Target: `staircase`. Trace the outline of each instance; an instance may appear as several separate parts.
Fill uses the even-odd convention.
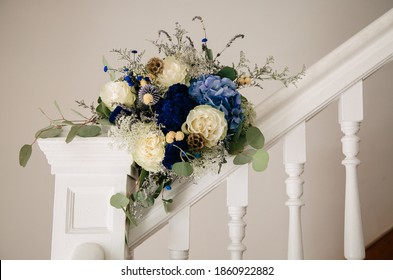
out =
[[[196,186],[192,183],[173,186],[173,190],[168,194],[168,198],[175,198],[168,215],[162,204],[157,202],[144,216],[137,227],[133,226],[126,229],[122,212],[111,207],[108,202],[112,193],[129,191],[132,181],[128,176],[131,157],[124,152],[115,150],[110,147],[110,139],[102,136],[90,139],[77,138],[71,144],[66,144],[63,137],[51,139],[40,139],[39,144],[52,167],[52,172],[56,177],[52,253],[52,259],[115,259],[132,258],[134,249],[164,226],[169,224],[169,236],[168,245],[171,259],[187,259],[189,250],[189,225],[190,207],[210,192],[222,182],[227,181],[227,202],[230,219],[229,224],[229,234],[231,242],[228,246],[232,259],[241,259],[246,248],[242,241],[246,232],[244,218],[248,204],[248,166],[234,166],[230,158],[219,175],[207,175],[200,179]],[[258,115],[255,123],[263,132],[267,141],[266,145],[268,149],[276,145],[279,139],[284,139],[284,160],[285,170],[288,175],[286,182],[288,199],[286,203],[289,209],[288,259],[303,259],[301,216],[303,181],[301,177],[306,163],[306,135],[307,122],[334,101],[339,100],[339,122],[343,133],[342,144],[346,174],[344,254],[347,259],[363,259],[365,255],[357,177],[359,142],[358,132],[363,118],[363,80],[390,61],[393,56],[393,10],[391,10],[308,69],[306,77],[299,83],[297,88],[291,87],[282,89],[269,95],[256,109]],[[124,234],[127,229],[128,234],[128,247],[124,245]]]

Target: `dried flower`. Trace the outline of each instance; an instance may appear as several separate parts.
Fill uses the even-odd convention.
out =
[[[151,74],[155,75],[155,76],[162,73],[163,71],[164,61],[159,58],[154,57],[149,60],[146,66],[147,71]]]
[[[202,149],[205,145],[205,140],[201,133],[193,133],[187,136],[187,143],[192,150],[194,151],[198,151]]]

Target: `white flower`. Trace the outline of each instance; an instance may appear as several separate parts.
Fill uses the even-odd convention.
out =
[[[136,134],[132,144],[132,150],[131,152],[134,160],[143,168],[148,171],[154,172],[158,172],[161,167],[161,163],[164,158],[165,154],[165,137],[163,134],[154,124],[140,123],[140,127],[136,128]]]
[[[199,105],[189,112],[186,121],[182,126],[182,131],[187,134],[198,133],[202,135],[206,141],[205,146],[210,148],[217,145],[218,141],[224,139],[227,133],[227,129],[228,125],[224,113],[208,105]]]
[[[179,83],[188,85],[187,72],[187,67],[173,56],[170,56],[165,58],[164,62],[163,71],[162,73],[158,75],[157,80],[159,84],[167,88],[172,85],[175,84]]]
[[[132,92],[131,88],[126,82],[122,82],[118,81],[119,82],[109,82],[105,84],[102,88],[100,92],[100,96],[103,103],[112,111],[115,109],[118,104],[123,104],[127,106],[130,106],[134,104],[136,98],[136,94]]]

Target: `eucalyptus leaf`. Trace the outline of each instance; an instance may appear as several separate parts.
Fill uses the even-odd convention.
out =
[[[153,197],[149,196],[148,196],[145,201],[146,201],[147,206],[150,207],[154,205],[155,199]]]
[[[60,135],[63,129],[61,128],[49,128],[51,129],[42,130],[42,131],[38,133],[38,138],[49,138],[56,137]]]
[[[70,143],[77,135],[78,134],[78,130],[83,126],[80,125],[73,125],[70,130],[67,136],[65,141],[66,143]]]
[[[137,194],[137,201],[140,201],[141,202],[145,200],[146,199],[146,195],[145,194],[143,191],[138,191]]]
[[[81,126],[77,131],[77,135],[83,137],[94,137],[100,134],[101,130],[102,129],[98,126],[94,125],[83,125],[85,126]]]
[[[19,162],[20,166],[24,167],[28,164],[27,163],[31,156],[32,152],[32,145],[26,144],[25,145],[24,144],[20,150],[19,155]]]
[[[209,61],[213,60],[213,53],[211,49],[207,48],[205,50],[205,54],[208,60],[211,60]]]
[[[237,72],[234,68],[226,66],[220,70],[217,74],[219,76],[223,78],[227,78],[233,81],[237,78]]]
[[[237,165],[242,165],[250,163],[252,160],[254,158],[248,155],[243,152],[239,154],[235,156],[235,157],[233,161],[234,164]]]
[[[49,130],[53,128],[55,128],[55,126],[51,125],[50,126],[43,128],[39,130],[35,133],[35,138],[39,138],[39,135],[44,131]]]
[[[110,198],[110,204],[114,207],[118,209],[120,209],[124,207],[127,207],[130,201],[124,194],[118,193],[114,195]]]
[[[104,125],[111,125],[111,124],[108,119],[101,119],[97,121],[99,124]]]
[[[62,115],[63,116],[62,112],[59,105],[58,105],[57,101],[54,101],[54,105],[55,105],[61,116]]]
[[[172,165],[172,171],[176,173],[177,175],[185,177],[189,176],[193,173],[193,169],[190,163],[186,162],[178,162]]]
[[[137,223],[134,217],[128,212],[124,210],[125,213],[127,218],[132,224],[137,225]],[[127,244],[128,242],[127,232],[126,234]]]
[[[88,118],[84,116],[84,115],[77,111],[73,109],[70,110],[72,111],[78,115],[85,119],[86,119]]]
[[[246,137],[245,135],[241,135],[236,142],[231,142],[229,146],[229,152],[231,155],[235,155],[240,153],[243,151],[247,141],[246,142]]]
[[[173,201],[173,199],[162,199],[164,207],[166,213],[169,213],[170,211],[170,205]]]
[[[252,127],[249,127],[246,133],[246,135],[247,143],[252,147],[256,149],[262,149],[264,145],[265,141],[265,139],[261,131],[256,127],[250,126]]]
[[[265,150],[259,149],[261,150],[257,150],[257,151],[253,157],[252,166],[255,171],[260,172],[264,171],[267,168],[269,160],[269,155]]]
[[[98,106],[96,107],[96,111],[99,116],[106,119],[110,117],[109,116],[111,112],[109,108],[107,107],[106,106],[103,102],[100,102]]]
[[[137,197],[138,193],[136,192],[135,192],[131,194],[131,197],[132,201],[137,201]]]
[[[142,168],[139,176],[139,188],[141,188],[143,183],[145,179],[149,174],[150,173],[146,170]]]

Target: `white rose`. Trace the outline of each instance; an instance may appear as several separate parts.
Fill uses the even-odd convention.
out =
[[[158,75],[158,83],[167,88],[172,85],[175,84],[179,83],[188,85],[188,78],[186,81],[187,73],[187,69],[186,65],[185,65],[172,56],[170,56],[165,58],[164,62],[163,71],[162,73]]]
[[[162,160],[164,159],[165,153],[165,138],[162,132],[158,130],[149,130],[150,124],[144,124],[147,132],[146,134],[140,134],[139,136],[133,144],[132,156],[135,161],[136,162],[147,171],[156,172],[160,170]]]
[[[125,82],[119,82],[109,82],[105,84],[102,88],[100,92],[100,96],[103,103],[112,111],[115,109],[118,104],[123,104],[127,106],[130,106],[134,104],[136,98],[136,94],[131,91],[131,87]]]
[[[182,131],[187,134],[194,133],[198,133],[202,135],[206,141],[205,146],[210,148],[217,145],[218,141],[224,139],[227,133],[227,123],[224,113],[208,105],[199,105],[189,112],[186,121],[182,126]]]

